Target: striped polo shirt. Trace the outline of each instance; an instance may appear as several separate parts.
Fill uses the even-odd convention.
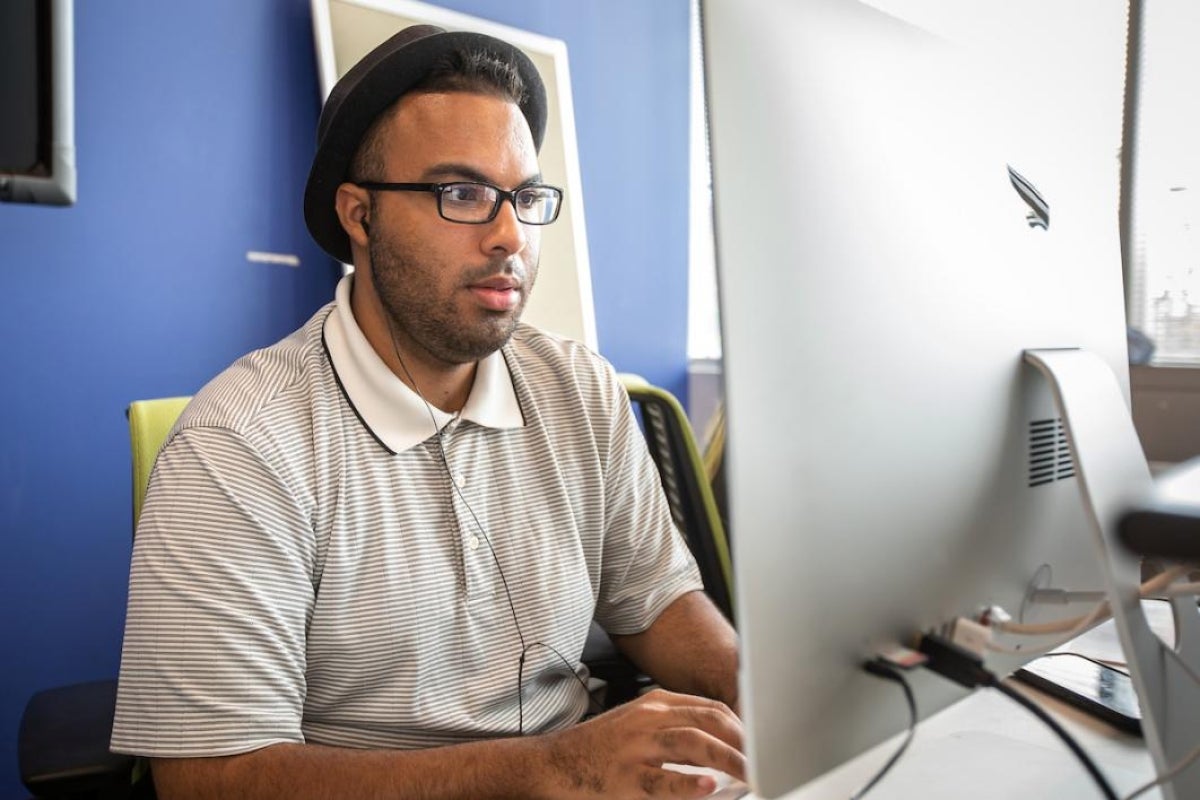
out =
[[[112,748],[119,752],[162,757],[230,755],[285,741],[353,747],[412,748],[557,729],[575,723],[588,708],[580,659],[592,618],[614,635],[641,632],[679,595],[702,587],[695,564],[671,520],[659,479],[622,387],[610,365],[583,345],[521,325],[504,348],[480,362],[469,400],[457,416],[429,407],[386,368],[354,322],[349,303],[350,276],[339,284],[336,299],[289,338],[243,357],[198,393],[168,437],[154,469],[136,535]],[[526,653],[518,693],[518,666]]]

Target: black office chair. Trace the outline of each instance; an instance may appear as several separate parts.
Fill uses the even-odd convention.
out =
[[[727,540],[732,540],[728,510],[728,497],[726,460],[725,455],[726,433],[726,419],[724,403],[722,401],[713,412],[705,431],[702,455],[706,474],[711,487],[718,516],[724,529]]]
[[[698,564],[706,592],[730,622],[734,621],[732,563],[725,527],[718,509],[704,461],[699,452],[690,423],[680,403],[673,395],[635,375],[622,374],[621,378],[635,408],[639,412],[650,452],[657,466],[674,520],[685,538]]]
[[[723,522],[713,495],[705,462],[700,456],[690,424],[681,405],[672,394],[636,375],[623,372],[620,377],[636,413],[641,421],[648,448],[657,467],[672,516],[697,561],[706,593],[729,620],[733,620],[731,560]],[[602,629],[593,622],[582,659],[593,676],[605,681],[604,706],[610,708],[630,700],[652,685],[649,677],[641,673],[620,653]]]
[[[60,798],[75,800],[124,800],[135,795],[134,783],[139,783],[138,793],[149,783],[134,781],[138,761],[132,757],[109,752],[117,689],[116,678],[42,690],[33,695],[23,712],[18,735],[18,763],[22,781],[35,797],[53,800]],[[190,398],[174,397],[132,402],[127,411],[132,455],[133,519],[135,528],[156,456],[164,440]]]

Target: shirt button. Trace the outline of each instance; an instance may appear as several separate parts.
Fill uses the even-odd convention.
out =
[[[480,542],[478,536],[472,535],[468,541],[468,546],[471,551],[474,551],[478,549]]]
[[[454,479],[456,483],[460,486],[465,486],[466,482],[464,473],[460,470],[455,470],[453,474]]]

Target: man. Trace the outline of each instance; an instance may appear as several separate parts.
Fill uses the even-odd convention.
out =
[[[742,777],[741,726],[736,717],[736,640],[730,627],[701,592],[695,565],[671,522],[655,472],[613,369],[585,348],[518,323],[538,269],[539,226],[556,218],[562,192],[541,183],[536,155],[545,128],[545,93],[533,64],[515,48],[489,37],[420,26],[402,31],[364,58],[336,85],[323,111],[304,206],[310,232],[328,253],[357,267],[338,287],[336,299],[288,339],[242,359],[198,393],[159,455],[136,538],[113,748],[149,757],[161,798],[699,797],[713,790],[714,780],[662,769],[663,762],[697,764]],[[666,688],[584,722],[589,704],[580,657],[591,619],[604,625],[619,648]]]

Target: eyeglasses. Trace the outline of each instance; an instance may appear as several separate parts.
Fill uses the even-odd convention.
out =
[[[495,218],[504,199],[512,202],[518,221],[533,225],[548,225],[556,220],[562,205],[563,191],[557,187],[540,184],[529,184],[510,191],[482,182],[420,183],[402,183],[364,181],[356,182],[357,186],[370,190],[430,192],[436,195],[439,215],[448,221],[467,224],[482,224],[490,222]]]

